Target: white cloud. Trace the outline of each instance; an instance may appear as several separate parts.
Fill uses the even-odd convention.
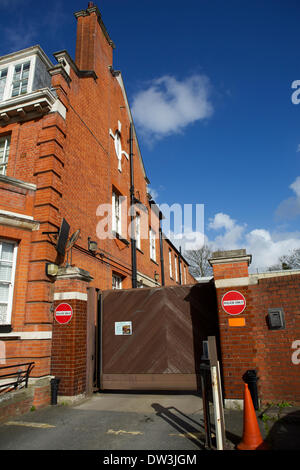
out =
[[[298,199],[299,197],[300,199],[300,176],[298,176],[294,182],[290,185],[290,187],[295,193]]]
[[[209,221],[208,228],[215,231],[222,230],[222,233],[216,236],[214,240],[210,242],[212,249],[225,249],[223,250],[237,249],[241,247],[244,232],[245,232],[246,224],[240,225],[228,215],[223,213],[218,213]]]
[[[246,249],[247,253],[252,255],[252,262],[249,268],[250,272],[262,271],[267,271],[269,267],[279,263],[279,258],[283,255],[289,254],[293,249],[300,248],[300,243],[299,232],[280,232],[276,231],[272,233],[264,228],[258,228],[248,231],[246,223],[239,223],[227,214],[223,213],[218,213],[208,221],[208,233],[205,234],[200,231],[194,231],[190,228],[186,227],[181,227],[181,233],[175,233],[171,231],[165,232],[166,236],[170,239],[177,248],[181,247],[183,252],[192,249],[200,249],[205,242],[212,251],[238,249]]]
[[[185,127],[197,121],[209,118],[213,112],[213,107],[209,100],[210,85],[209,80],[206,76],[198,75],[194,75],[182,81],[178,81],[175,77],[170,76],[166,76],[153,80],[148,88],[137,93],[133,99],[132,110],[135,121],[143,134],[149,138],[154,138],[159,139],[168,135],[182,132]]]
[[[156,201],[157,200],[159,195],[157,190],[149,186],[147,188],[147,192],[151,194],[152,198]]]
[[[69,20],[69,16],[65,9],[65,5],[61,0],[57,0],[47,8],[47,15],[39,15],[39,9],[41,6],[34,10],[29,6],[30,0],[26,2],[27,9],[32,10],[33,14],[27,17],[22,14],[21,4],[25,3],[24,0],[0,0],[0,9],[9,8],[9,13],[15,10],[14,14],[7,14],[7,18],[2,27],[2,41],[0,45],[0,55],[21,50],[31,46],[35,45],[37,40],[41,37],[41,32],[46,32],[53,37],[56,37],[58,30],[62,28],[65,22]]]
[[[210,221],[208,225],[209,229],[217,232],[222,230],[222,234],[217,234],[214,238],[210,238],[208,242],[209,246],[214,250],[222,249],[227,250],[245,248],[249,254],[252,254],[252,263],[250,267],[250,271],[258,270],[265,270],[269,267],[278,263],[281,256],[288,253],[295,248],[300,248],[300,240],[295,233],[277,233],[271,234],[267,229],[253,229],[247,233],[247,224],[239,224],[228,215],[221,213],[217,213]]]
[[[7,53],[13,51],[13,52],[24,49],[33,45],[34,40],[37,35],[37,30],[33,28],[26,32],[25,33],[21,31],[18,32],[14,26],[13,26],[3,28],[3,33],[6,38],[6,45],[8,49]]]
[[[283,219],[292,219],[297,217],[300,213],[300,176],[298,176],[294,182],[289,186],[296,195],[282,201],[279,205],[276,211],[276,217]]]
[[[292,249],[300,248],[300,239],[291,236],[281,240],[275,240],[275,237],[270,234],[267,230],[261,229],[254,229],[246,235],[246,244],[248,252],[253,255],[252,262],[252,269],[257,268],[262,268],[277,264],[281,255],[289,254]]]
[[[0,0],[0,7],[9,7],[11,8],[15,6],[19,3],[20,3],[21,0]]]
[[[166,232],[165,234],[179,251],[180,247],[183,253],[188,250],[196,250],[202,247],[204,243],[208,243],[207,237],[205,236],[203,232],[199,232],[188,229],[184,229],[181,233],[175,233],[171,231]]]
[[[230,218],[227,214],[221,213],[219,213],[215,215],[213,219],[210,219],[209,226],[209,228],[216,230],[223,228],[227,229],[231,229],[235,226],[235,221]]]

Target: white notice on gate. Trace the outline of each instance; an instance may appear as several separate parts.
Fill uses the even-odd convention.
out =
[[[130,321],[127,321],[123,322],[115,322],[115,335],[132,335],[132,322]]]

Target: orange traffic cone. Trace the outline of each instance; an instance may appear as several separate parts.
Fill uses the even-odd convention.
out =
[[[242,441],[238,444],[237,448],[240,450],[267,450],[268,448],[267,444],[263,440],[259,427],[250,392],[248,388],[248,384],[245,384],[244,395],[244,404],[243,425],[244,425]]]

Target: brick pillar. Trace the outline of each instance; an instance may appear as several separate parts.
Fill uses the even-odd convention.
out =
[[[255,326],[255,320],[252,312],[251,291],[248,271],[248,267],[251,261],[251,255],[247,255],[245,250],[233,250],[213,253],[212,257],[209,261],[213,269],[215,286],[217,294],[219,325],[221,348],[221,360],[224,390],[225,406],[230,407],[236,404],[242,405],[244,385],[242,377],[247,370],[256,368]],[[225,294],[231,290],[240,292],[244,297],[246,301],[246,308],[240,315],[231,315],[225,312],[222,306],[222,299]]]
[[[88,272],[73,266],[71,267],[60,268],[55,284],[54,303],[54,310],[60,303],[65,303],[69,304],[73,311],[73,315],[70,321],[64,325],[59,323],[53,318],[53,325],[52,348],[51,369],[51,374],[60,379],[58,396],[74,397],[80,395],[85,394],[87,390],[86,377],[87,353],[87,288],[92,278]]]
[[[251,255],[247,255],[245,249],[241,249],[239,250],[219,251],[212,254],[212,258],[209,260],[211,265],[213,267],[214,279],[216,280],[223,279],[242,278],[240,277],[247,278],[248,276],[248,267],[252,259]]]
[[[90,6],[85,10],[81,10],[75,13],[75,17],[77,18],[77,33],[75,57],[75,62],[79,70],[88,71],[94,70],[99,75],[106,68],[113,65],[113,50],[115,46],[113,42],[110,38],[102,19],[99,9],[95,6]]]

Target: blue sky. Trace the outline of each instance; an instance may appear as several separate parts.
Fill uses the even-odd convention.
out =
[[[143,0],[98,0],[97,4],[109,33],[116,46],[114,54],[114,69],[121,69],[133,113],[143,157],[151,188],[158,203],[205,204],[205,236],[213,248],[245,248],[253,254],[253,268],[260,268],[276,263],[278,256],[300,245],[299,215],[300,211],[300,106],[291,102],[293,80],[300,80],[300,26],[300,3],[295,0],[226,0],[147,1]],[[0,21],[2,33],[0,56],[38,43],[54,62],[52,53],[66,48],[74,58],[75,52],[76,22],[73,12],[87,7],[88,2],[84,0],[42,2],[34,0],[0,0]]]

